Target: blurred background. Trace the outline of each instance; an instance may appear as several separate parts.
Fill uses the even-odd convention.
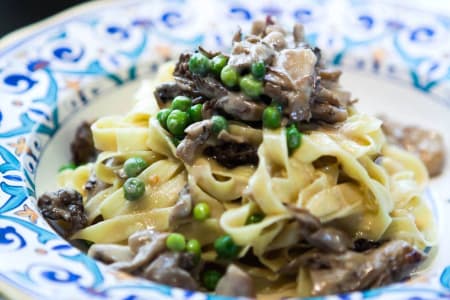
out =
[[[47,17],[55,14],[65,9],[80,3],[89,2],[86,0],[0,0],[0,38],[6,34],[22,27],[41,20]],[[437,12],[450,14],[450,0],[411,0],[407,1],[397,0],[383,0],[384,2],[388,2],[400,4],[408,3],[408,6],[415,6],[420,9],[431,10]],[[375,0],[365,0],[368,1],[377,1]],[[141,0],[145,2],[150,0]],[[317,0],[309,0],[313,2]]]
[[[45,18],[72,6],[80,3],[87,2],[86,0],[0,0],[0,38],[12,31]]]

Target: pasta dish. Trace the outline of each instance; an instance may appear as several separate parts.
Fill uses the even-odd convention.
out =
[[[192,290],[206,291],[229,296],[268,297],[324,295],[373,288],[408,278],[426,258],[426,250],[436,244],[433,216],[422,195],[430,174],[418,155],[406,151],[402,145],[387,137],[386,121],[357,111],[350,93],[339,85],[340,71],[324,66],[320,49],[310,46],[304,39],[304,28],[297,23],[290,33],[271,19],[254,22],[250,33],[236,32],[230,53],[212,52],[200,47],[196,51],[182,53],[178,60],[161,66],[157,79],[144,83],[146,92],[125,115],[105,116],[80,126],[72,146],[74,165],[58,173],[59,190],[42,194],[37,203],[41,212],[58,232],[93,257],[116,269],[160,283]],[[444,164],[441,157],[435,165],[438,169]]]

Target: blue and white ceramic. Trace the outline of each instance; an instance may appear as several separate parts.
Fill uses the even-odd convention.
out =
[[[108,113],[121,112],[130,102],[137,82],[155,72],[162,61],[174,57],[181,51],[202,44],[209,48],[222,49],[228,45],[232,34],[240,24],[245,31],[253,19],[272,14],[287,25],[297,22],[305,23],[308,41],[322,48],[330,63],[341,67],[344,71],[344,84],[359,100],[360,108],[375,114],[383,113],[403,122],[437,129],[444,135],[446,143],[450,148],[450,15],[422,11],[409,6],[406,1],[401,6],[379,1],[373,2],[353,0],[245,1],[234,0],[202,1],[177,0],[165,1],[124,0],[91,3],[10,36],[0,43],[0,297],[8,295],[14,299],[196,299],[226,299],[222,297],[185,291],[155,284],[113,271],[89,258],[54,233],[36,209],[36,194],[52,187],[57,166],[67,160],[69,136],[78,121]],[[443,174],[432,181],[426,195],[435,215],[439,228],[439,246],[431,250],[437,254],[431,265],[410,281],[374,290],[324,297],[320,299],[450,299],[450,199],[450,167],[446,166]]]

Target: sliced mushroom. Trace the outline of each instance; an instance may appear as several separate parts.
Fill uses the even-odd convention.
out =
[[[333,228],[329,227],[325,227],[318,230],[313,233],[307,237],[307,241],[313,246],[325,252],[342,253],[349,249],[353,246],[352,242],[350,238],[347,234],[340,230]]]
[[[206,146],[206,142],[211,135],[212,129],[212,123],[211,119],[203,120],[204,121],[194,123],[185,129],[186,136],[178,146],[177,145],[176,153],[178,157],[188,164],[192,164],[197,156]]]
[[[197,287],[197,283],[191,275],[188,270],[193,268],[195,265],[195,254],[184,252],[183,253],[177,252],[165,252],[157,257],[144,271],[143,275],[148,279],[159,283],[190,290],[195,290]]]
[[[167,233],[161,233],[150,230],[146,230],[137,232],[130,236],[128,243],[132,251],[135,255],[131,261],[118,261],[112,264],[111,267],[123,271],[128,272],[132,272],[138,269],[147,265],[156,258],[159,254],[163,252],[166,248],[165,242],[167,237]]]
[[[312,283],[312,290],[311,292],[313,296],[329,294],[334,294],[377,287],[402,280],[412,272],[426,258],[425,254],[411,246],[409,243],[401,240],[393,240],[385,243],[379,247],[363,252],[357,252],[348,250],[340,254],[322,252],[316,249],[303,254],[291,261],[280,270],[280,273],[284,275],[295,275],[301,267],[307,269]]]
[[[258,121],[262,120],[262,115],[264,110],[266,106],[264,103],[254,101],[249,98],[241,93],[230,92],[225,96],[218,99],[215,104],[215,107],[223,110],[223,111],[239,120],[248,121]]]
[[[180,191],[178,199],[171,213],[170,218],[170,222],[173,223],[177,221],[178,220],[183,219],[191,215],[193,203],[192,197],[189,191],[189,186],[187,185]]]
[[[383,121],[382,129],[387,136],[389,142],[397,145],[412,153],[416,154],[423,162],[427,168],[429,175],[433,177],[439,175],[442,171],[445,165],[445,147],[443,137],[437,132],[433,130],[425,129],[415,126],[406,126],[390,120],[385,117],[380,117]]]
[[[225,274],[220,280],[217,285],[215,292],[219,295],[234,297],[255,297],[256,295],[254,284],[252,278],[246,273],[235,265],[229,265]]]

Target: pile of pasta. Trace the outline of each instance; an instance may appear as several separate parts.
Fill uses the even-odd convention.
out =
[[[247,266],[246,271],[254,277],[276,282],[278,278],[277,270],[289,261],[283,251],[297,242],[293,228],[295,222],[286,204],[307,209],[323,223],[338,227],[353,237],[375,240],[403,239],[421,249],[434,245],[435,239],[433,216],[422,196],[428,177],[424,164],[413,155],[387,144],[378,119],[358,112],[352,108],[346,121],[336,128],[324,128],[304,133],[301,146],[290,155],[285,142],[285,127],[274,130],[251,128],[244,124],[230,123],[230,131],[256,139],[260,144],[258,151],[259,162],[257,166],[250,165],[227,169],[212,159],[200,156],[192,165],[183,164],[175,155],[175,147],[169,135],[160,125],[155,116],[160,108],[152,96],[152,82],[145,82],[132,109],[125,116],[107,116],[99,119],[91,126],[96,147],[100,152],[96,162],[59,173],[59,186],[74,188],[83,195],[90,225],[76,233],[72,238],[88,240],[97,243],[125,243],[130,234],[149,227],[162,232],[180,232],[190,239],[197,239],[204,248],[212,244],[216,238],[227,232],[241,248],[241,257],[251,250],[265,268]],[[146,183],[146,193],[140,201],[126,201],[121,187],[123,182],[115,173],[122,165],[105,163],[112,158],[117,162],[124,162],[127,158],[140,156],[150,164],[138,177]],[[181,225],[170,218],[180,192],[186,184],[194,201],[207,203],[211,210],[211,218],[203,222],[189,222]],[[84,186],[92,171],[96,177],[110,186],[87,200]],[[246,219],[256,210],[263,212],[265,217],[260,223],[246,225]],[[213,251],[203,253],[203,260],[214,259]],[[156,80],[156,84],[163,80],[169,82],[168,71]],[[317,163],[321,158],[333,162],[322,166]],[[274,257],[266,254],[278,249],[280,254]]]

